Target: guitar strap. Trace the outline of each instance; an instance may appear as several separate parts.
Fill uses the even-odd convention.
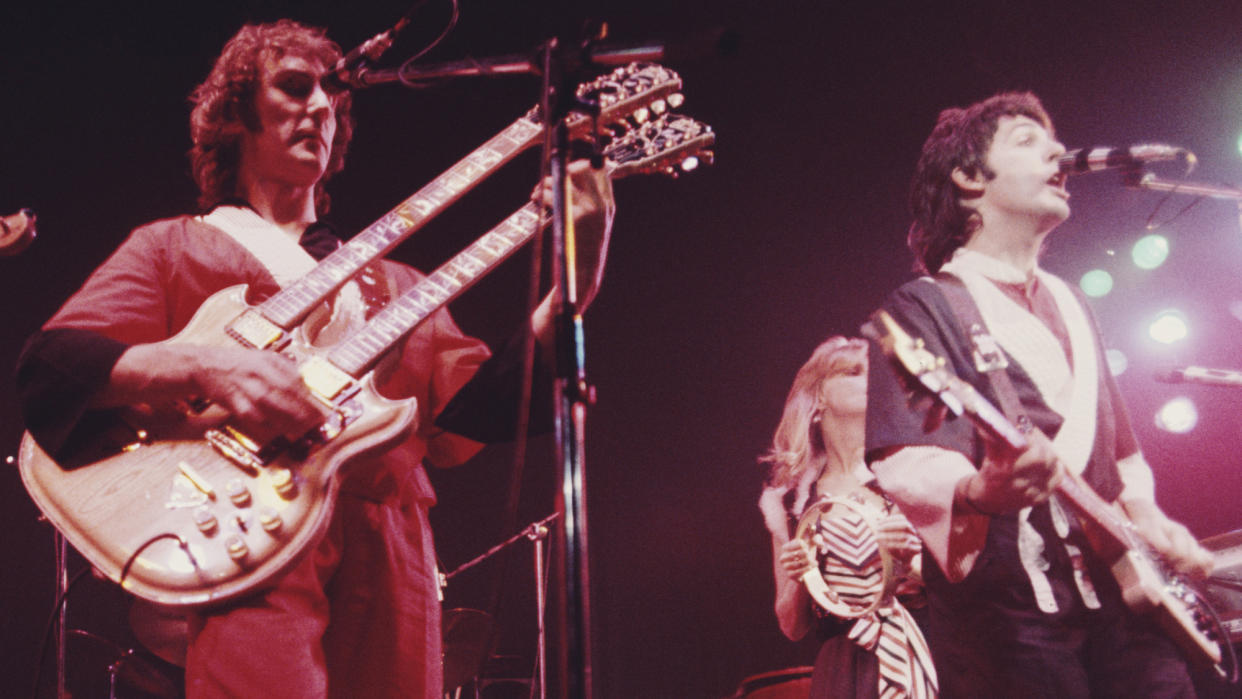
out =
[[[987,378],[1006,418],[1025,433],[1033,429],[1033,424],[1023,407],[1007,371],[1008,361],[1000,347],[990,334],[978,307],[963,281],[953,274],[942,272],[933,277],[958,321],[970,339],[976,369]],[[1030,579],[1038,606],[1047,614],[1059,611],[1046,572],[1049,566],[1044,554],[1044,540],[1029,521],[1031,507],[1019,511],[1019,548],[1020,560]],[[1093,584],[1089,578],[1081,549],[1066,538],[1070,532],[1069,515],[1054,496],[1049,500],[1050,516],[1054,527],[1069,557],[1076,586],[1086,607],[1097,610],[1101,606]]]
[[[266,268],[282,289],[311,271],[317,263],[316,257],[300,245],[296,238],[263,218],[246,206],[220,205],[197,220],[216,228],[246,249]],[[380,265],[376,262],[366,266],[357,276],[341,287],[331,305],[331,314],[326,317],[313,317],[307,321],[307,334],[317,345],[326,346],[340,342],[364,324],[365,320],[386,304],[394,293]],[[339,245],[339,239],[324,245],[322,252],[330,252]]]

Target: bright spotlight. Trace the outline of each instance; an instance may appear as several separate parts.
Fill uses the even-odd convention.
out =
[[[1094,297],[1102,297],[1108,294],[1113,287],[1113,278],[1107,271],[1100,269],[1093,269],[1084,274],[1080,280],[1080,287],[1087,296]]]
[[[1157,234],[1152,234],[1143,237],[1136,242],[1132,250],[1132,258],[1135,265],[1142,269],[1149,270],[1157,268],[1165,262],[1169,254],[1169,243],[1165,237]]]
[[[1177,397],[1166,402],[1158,411],[1155,417],[1155,423],[1159,428],[1172,433],[1182,434],[1190,431],[1196,426],[1198,418],[1197,410],[1193,402],[1188,397]]]
[[[1125,354],[1121,350],[1115,349],[1108,349],[1106,352],[1106,359],[1111,374],[1115,377],[1122,375],[1128,367],[1128,360]]]
[[[1156,319],[1149,325],[1149,334],[1152,339],[1163,344],[1170,344],[1185,339],[1188,333],[1188,329],[1185,317],[1181,312],[1174,310],[1166,310],[1157,315]]]

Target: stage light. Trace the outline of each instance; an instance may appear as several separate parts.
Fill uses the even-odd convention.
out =
[[[1100,269],[1094,269],[1085,273],[1080,280],[1080,287],[1087,296],[1094,297],[1102,297],[1108,294],[1113,287],[1113,278],[1107,271]]]
[[[1165,262],[1169,254],[1169,243],[1165,237],[1157,234],[1152,234],[1143,237],[1136,242],[1131,253],[1134,264],[1142,269],[1149,270],[1157,268]]]
[[[1149,325],[1149,334],[1152,339],[1163,344],[1170,344],[1185,339],[1188,334],[1188,329],[1184,315],[1176,310],[1166,310],[1157,315],[1156,319]]]
[[[1186,397],[1177,397],[1166,402],[1158,411],[1155,417],[1155,423],[1159,428],[1169,432],[1180,434],[1187,433],[1196,426],[1198,418],[1197,409],[1192,401]]]
[[[1115,349],[1108,349],[1106,352],[1106,359],[1111,374],[1115,377],[1122,375],[1128,367],[1128,360],[1125,354],[1121,350]]]

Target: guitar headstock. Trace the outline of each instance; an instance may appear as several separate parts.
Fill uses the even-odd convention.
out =
[[[579,86],[576,93],[579,99],[598,104],[600,125],[611,125],[631,118],[640,123],[649,120],[653,115],[657,117],[681,106],[684,100],[679,91],[682,86],[682,80],[676,72],[657,64],[647,63],[632,63],[621,67]]]
[[[862,334],[877,343],[888,357],[901,367],[908,376],[916,380],[933,393],[939,395],[947,407],[956,415],[961,415],[964,409],[961,401],[951,392],[946,393],[950,388],[949,374],[945,360],[926,349],[924,341],[909,334],[885,311],[881,309],[872,314],[871,319],[860,328]]]
[[[881,309],[876,311],[860,330],[863,335],[877,343],[884,353],[908,376],[916,381],[939,399],[949,411],[958,416],[965,415],[981,428],[1019,451],[1028,445],[1025,436],[994,406],[970,384],[964,381],[953,372],[945,360],[927,349],[923,340],[912,336],[904,330],[890,314]]]
[[[617,178],[635,174],[663,174],[675,177],[695,169],[702,164],[712,164],[714,155],[710,148],[715,143],[715,135],[710,126],[686,116],[667,113],[615,135],[604,151],[611,177]]]

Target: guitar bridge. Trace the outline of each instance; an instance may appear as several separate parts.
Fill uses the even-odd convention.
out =
[[[204,438],[215,450],[229,461],[240,468],[249,475],[256,477],[259,473],[259,467],[265,463],[241,442],[223,431],[215,429],[209,429],[204,433]]]

